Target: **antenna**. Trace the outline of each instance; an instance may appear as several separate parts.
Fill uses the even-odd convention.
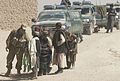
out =
[[[97,0],[96,1],[96,5],[98,5],[97,2]]]

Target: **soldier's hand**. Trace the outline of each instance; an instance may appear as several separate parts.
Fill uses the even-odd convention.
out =
[[[7,52],[9,51],[8,47],[5,48]]]

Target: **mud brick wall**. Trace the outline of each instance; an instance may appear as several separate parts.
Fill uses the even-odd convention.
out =
[[[31,22],[32,24],[31,20],[32,18],[37,16],[37,9],[38,11],[37,6],[37,0],[0,0],[0,29],[7,30],[15,29],[19,27],[20,27],[21,23],[24,23],[28,25],[29,26],[31,26]]]

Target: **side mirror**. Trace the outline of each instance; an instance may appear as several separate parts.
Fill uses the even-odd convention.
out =
[[[34,18],[31,19],[31,21],[34,23],[38,21]]]

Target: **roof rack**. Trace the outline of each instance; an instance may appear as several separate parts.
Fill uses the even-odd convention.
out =
[[[77,5],[73,5],[71,8],[74,10],[80,10],[81,8],[81,6]]]
[[[67,6],[65,5],[56,5],[56,8],[54,9],[67,9]]]
[[[62,10],[66,9],[70,9],[71,7],[72,6],[60,5],[44,5],[44,10],[51,10],[60,9],[64,9]]]
[[[94,5],[90,2],[92,1],[82,1],[82,5]]]
[[[44,5],[44,10],[51,10],[55,9],[55,6],[51,5]]]
[[[109,6],[112,4],[114,5],[112,6],[120,6],[120,3],[107,3],[106,5]]]
[[[75,1],[74,0],[73,5],[81,5],[81,2],[77,1]]]

